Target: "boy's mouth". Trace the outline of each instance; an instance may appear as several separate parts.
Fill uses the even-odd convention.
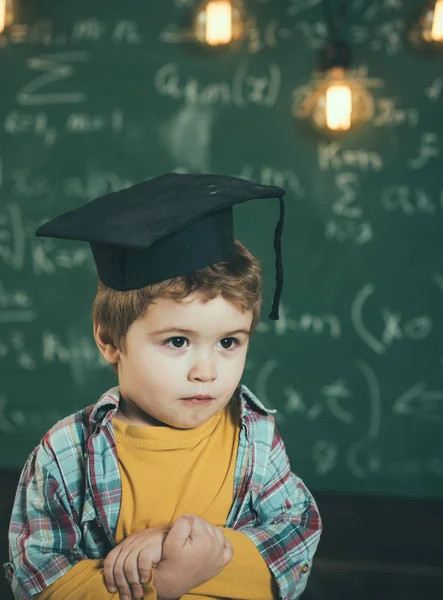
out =
[[[183,400],[187,402],[196,403],[206,403],[211,401],[215,399],[211,396],[207,396],[200,395],[196,396],[187,398],[181,398],[181,400]]]

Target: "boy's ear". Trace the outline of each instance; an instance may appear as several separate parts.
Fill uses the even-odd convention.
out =
[[[95,341],[99,350],[106,361],[112,364],[119,362],[120,353],[108,336],[105,333],[103,329],[99,323],[94,323],[93,329]]]

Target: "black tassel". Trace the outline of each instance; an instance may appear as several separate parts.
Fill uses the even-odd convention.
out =
[[[279,197],[280,209],[280,217],[275,229],[274,240],[274,246],[276,257],[275,256],[276,278],[276,285],[273,303],[271,311],[268,317],[269,319],[274,321],[279,319],[279,306],[283,284],[283,272],[282,253],[281,242],[285,211],[285,207],[283,197]]]

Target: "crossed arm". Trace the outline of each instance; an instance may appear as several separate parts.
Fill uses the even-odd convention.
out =
[[[250,498],[256,520],[238,530],[224,529],[224,534],[232,543],[235,557],[217,576],[189,591],[184,598],[213,596],[252,600],[280,598],[297,600],[306,587],[308,573],[319,541],[322,525],[316,504],[301,480],[291,473],[283,442],[275,429],[265,477],[259,495]],[[14,504],[9,534],[11,562],[15,570],[12,580],[16,600],[23,600],[40,593],[39,600],[77,600],[80,587],[83,600],[119,600],[119,594],[106,589],[104,578],[104,559],[90,560],[81,549],[82,533],[72,515],[72,508],[53,468],[54,460],[46,449],[39,448],[39,454],[46,452],[46,456],[33,455],[25,466],[19,484]],[[244,587],[257,581],[258,568],[263,577],[261,590],[262,596],[243,595],[237,588],[243,576],[249,578]],[[155,589],[155,568],[148,582],[144,584],[144,600],[158,599]],[[223,582],[232,585],[227,595],[222,587]],[[278,580],[279,589],[277,594],[273,576]],[[269,596],[262,595],[267,588]],[[59,595],[58,586],[64,591]],[[46,588],[48,581],[54,582]],[[272,573],[267,564],[272,565]]]
[[[234,549],[234,557],[219,574],[191,590],[185,596],[181,596],[182,600],[213,600],[217,598],[231,598],[237,600],[272,600],[278,598],[278,589],[267,565],[254,543],[242,532],[224,528],[224,533],[231,543]],[[77,563],[62,577],[37,596],[38,600],[78,600],[78,590],[82,589],[82,600],[116,600],[120,598],[118,592],[109,592],[105,583],[105,559],[97,560],[84,560]],[[146,600],[160,600],[165,597],[170,597],[169,592],[163,585],[157,589],[155,578],[155,568],[150,572],[149,579],[142,585],[143,593],[139,598]],[[159,543],[161,544],[161,536],[158,536]],[[155,553],[155,546],[151,545],[152,549]]]

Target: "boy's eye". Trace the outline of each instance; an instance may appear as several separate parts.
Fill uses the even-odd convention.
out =
[[[228,337],[220,340],[220,343],[223,349],[227,349],[229,350],[238,345],[239,345],[239,343],[238,339],[232,337]]]
[[[176,349],[180,349],[184,347],[186,342],[189,341],[184,337],[178,336],[176,337],[172,337],[165,341],[165,345],[167,345]]]

